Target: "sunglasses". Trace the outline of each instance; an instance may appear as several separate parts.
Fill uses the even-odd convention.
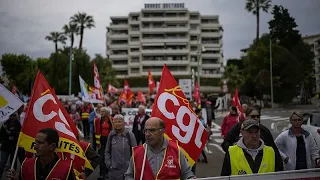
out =
[[[260,118],[260,115],[253,115],[249,116],[252,118]]]

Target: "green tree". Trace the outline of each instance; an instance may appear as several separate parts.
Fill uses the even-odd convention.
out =
[[[92,29],[90,28],[95,27],[95,23],[93,18],[94,17],[83,12],[78,12],[78,13],[74,15],[70,18],[70,22],[78,25],[80,29],[80,36],[79,49],[83,49],[82,48],[84,33],[84,29]]]
[[[50,35],[46,36],[45,39],[49,41],[53,41],[55,45],[55,53],[58,53],[58,43],[64,44],[67,42],[64,42],[68,39],[67,38],[63,33],[57,32],[50,32]]]
[[[237,66],[239,70],[243,70],[244,68],[244,64],[242,59],[228,59],[227,62],[227,66],[233,65]]]
[[[85,82],[86,82],[90,85],[93,85],[93,67],[90,63],[90,57],[85,51],[79,50],[75,52],[74,57],[73,63],[72,82],[72,92],[76,94],[78,94],[79,91],[80,93],[79,75],[83,78]]]
[[[245,7],[247,11],[252,13],[252,14],[256,16],[256,39],[259,40],[260,22],[260,10],[264,11],[264,12],[268,13],[268,11],[271,6],[271,0],[247,0],[246,3],[246,7]]]
[[[273,19],[268,22],[269,24],[270,36],[271,34],[272,39],[278,39],[280,43],[278,43],[286,48],[290,51],[292,51],[292,48],[301,40],[301,36],[296,28],[298,27],[296,23],[295,24],[295,19],[291,17],[287,9],[282,6],[279,6],[275,5],[272,11]]]
[[[226,67],[223,77],[223,79],[226,79],[227,81],[229,92],[232,94],[234,94],[235,90],[240,88],[244,85],[245,81],[242,71],[238,69],[238,67],[234,65],[231,65]]]
[[[90,62],[94,63],[95,62],[97,66],[99,73],[101,83],[103,88],[107,90],[108,86],[109,83],[113,85],[114,86],[119,87],[120,83],[117,81],[116,76],[116,72],[114,68],[112,67],[112,63],[110,59],[102,57],[100,54],[96,54],[94,59]]]
[[[74,42],[74,36],[78,34],[79,32],[79,28],[78,24],[72,23],[70,22],[69,24],[65,24],[63,27],[63,29],[64,33],[68,36],[70,40],[70,44],[71,48],[73,48]]]
[[[297,66],[299,67],[300,76],[297,77],[298,83],[296,84],[299,88],[302,103],[306,103],[307,99],[311,97],[312,92],[315,82],[312,77],[313,77],[313,73],[312,69],[314,68],[314,63],[313,61],[314,55],[310,48],[307,44],[303,42],[301,35],[297,29],[297,25],[294,18],[290,16],[288,9],[281,6],[274,6],[272,13],[273,19],[269,21],[269,25],[270,33],[273,39],[277,39],[280,40],[280,45],[284,47],[290,51],[298,62]]]
[[[60,53],[52,53],[49,58],[52,62],[50,65],[50,72],[47,74],[46,78],[49,80],[49,84],[55,89],[56,94],[68,94],[68,85],[69,79],[68,81],[69,69],[69,58],[67,55]],[[57,59],[54,61],[52,60]]]
[[[295,87],[298,81],[300,74],[298,68],[299,68],[299,64],[298,60],[294,57],[290,51],[283,47],[274,43],[272,45],[273,77],[274,99],[275,102],[284,103],[290,102],[297,92]],[[254,42],[250,47],[248,51],[248,55],[245,61],[245,65],[246,79],[254,84],[254,90],[259,93],[254,95],[260,97],[264,94],[270,94],[270,51],[269,42],[270,36],[266,34],[262,36],[259,42]]]
[[[34,79],[33,74],[33,67],[34,63],[32,59],[29,57],[25,55],[9,54],[3,54],[1,60],[1,64],[3,68],[4,74],[4,75],[8,77],[8,78],[11,83],[16,85],[20,92],[30,94],[31,88],[31,83]]]

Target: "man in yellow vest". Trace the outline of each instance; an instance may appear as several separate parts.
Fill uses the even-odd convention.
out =
[[[261,173],[273,172],[282,170],[280,166],[276,165],[275,153],[272,147],[266,146],[263,141],[260,137],[260,128],[259,124],[256,120],[248,119],[243,122],[241,129],[242,136],[238,142],[234,146],[230,146],[225,156],[223,165],[221,173],[221,176],[239,175]]]

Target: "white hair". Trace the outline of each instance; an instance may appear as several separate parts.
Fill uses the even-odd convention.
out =
[[[100,112],[102,111],[106,111],[109,116],[110,114],[110,110],[106,107],[101,107]]]
[[[119,119],[124,120],[124,116],[121,114],[116,114],[113,119]]]
[[[146,107],[144,105],[140,105],[139,104],[138,109],[143,109],[144,111]]]

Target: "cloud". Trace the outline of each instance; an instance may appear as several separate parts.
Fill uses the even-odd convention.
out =
[[[223,41],[223,46],[225,59],[239,57],[240,53],[240,49],[248,47],[255,37],[256,25],[256,21],[255,17],[244,9],[245,5],[245,0],[197,0],[187,0],[183,1],[175,0],[97,0],[90,1],[86,0],[30,0],[26,1],[16,0],[2,0],[0,3],[0,54],[7,53],[24,53],[33,57],[37,57],[41,56],[48,57],[50,53],[54,51],[54,44],[44,39],[51,31],[61,31],[62,26],[67,23],[72,15],[78,12],[84,12],[95,17],[96,28],[85,30],[84,37],[84,46],[92,57],[96,52],[105,55],[106,29],[110,22],[110,16],[125,16],[134,11],[138,12],[143,7],[145,3],[180,2],[185,2],[185,7],[193,11],[198,11],[202,14],[215,15],[219,15],[220,21],[224,28]],[[301,33],[309,35],[319,33],[320,27],[320,22],[318,19],[320,15],[319,9],[320,5],[320,0],[302,0],[274,0],[274,4],[279,4],[289,9],[289,13],[295,18]],[[268,32],[268,26],[267,22],[272,18],[270,14],[261,13],[260,28],[260,34]],[[78,46],[79,39],[77,38],[75,44]]]

